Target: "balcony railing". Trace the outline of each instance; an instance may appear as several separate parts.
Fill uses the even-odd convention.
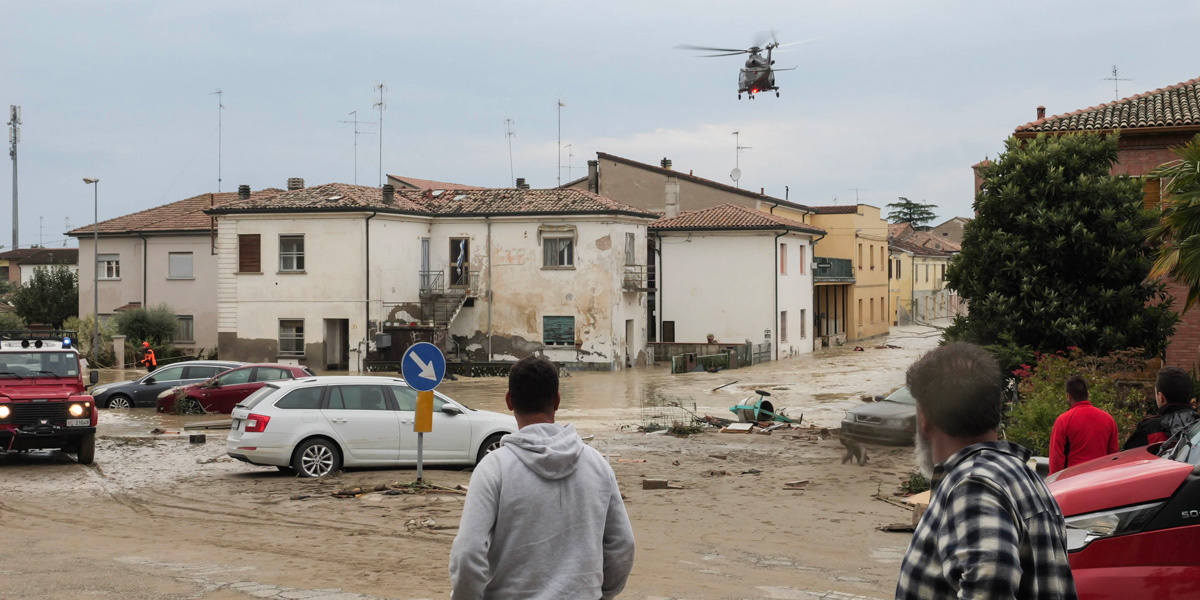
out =
[[[477,292],[480,284],[479,272],[451,266],[448,273],[443,271],[419,271],[420,283],[420,291],[421,295],[451,293],[472,296]]]
[[[854,283],[855,279],[852,262],[850,259],[831,258],[823,257],[814,257],[814,282],[837,282]]]
[[[654,289],[653,283],[654,265],[625,265],[622,284],[623,290],[629,292],[640,292],[649,291]]]
[[[426,294],[440,292],[445,289],[444,273],[441,271],[419,271],[420,281],[420,294]]]

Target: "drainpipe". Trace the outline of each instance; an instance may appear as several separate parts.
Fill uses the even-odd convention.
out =
[[[658,311],[657,336],[659,343],[664,342],[663,337],[663,329],[662,324],[664,320],[663,310],[665,305],[663,301],[663,277],[664,273],[662,252],[663,244],[660,232],[655,232],[655,236],[658,242],[655,248],[655,252],[658,257],[658,263],[656,267],[656,297],[658,301]]]
[[[143,308],[149,308],[147,294],[148,253],[148,241],[144,234],[139,234],[139,236],[143,242],[143,285],[142,304]]]
[[[491,225],[490,217],[486,216],[484,218],[487,226],[486,241],[487,263],[487,276],[488,280],[487,295],[488,308],[487,311],[487,331],[488,353],[488,362],[492,362],[492,314],[493,300],[492,275]],[[589,162],[589,168],[591,168],[590,161]]]
[[[817,326],[819,321],[819,317],[817,313],[815,283],[815,269],[811,265],[816,263],[816,258],[815,253],[817,243],[822,239],[828,235],[824,233],[821,237],[814,239],[810,239],[811,254],[810,259],[811,261],[809,271],[811,275],[811,287],[812,291],[811,298],[813,299],[812,308],[812,312],[813,324],[811,341],[813,350],[817,350],[816,339],[818,337]]]
[[[377,216],[377,212],[372,212],[372,214],[365,219],[365,241],[366,251],[364,263],[365,263],[365,310],[364,337],[365,341],[362,352],[360,352],[360,371],[364,370],[365,366],[365,355],[369,347],[369,335],[370,330],[369,326],[370,298],[370,220]]]
[[[778,239],[788,233],[786,230],[775,236],[772,249],[774,261],[774,310],[773,321],[775,325],[774,330],[775,360],[779,361],[779,313],[778,309],[779,271],[778,258],[779,260],[778,247]]]

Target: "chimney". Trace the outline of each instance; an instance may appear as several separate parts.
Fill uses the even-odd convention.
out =
[[[680,214],[679,201],[679,195],[680,185],[676,176],[672,175],[668,175],[665,190],[665,214],[666,218],[676,217]]]
[[[663,169],[672,170],[672,161],[664,157],[661,161],[660,164]]]
[[[390,205],[395,203],[394,197],[395,187],[391,184],[385,184],[382,188],[382,200],[384,204]]]
[[[292,177],[294,178],[288,178],[287,183],[287,190],[290,191],[304,189],[305,186],[303,178]]]
[[[594,193],[598,193],[598,160],[587,160],[588,173],[587,177],[588,191]]]
[[[531,188],[524,178],[516,178],[516,185],[517,189],[527,190]]]
[[[1037,120],[1041,120],[1045,118],[1045,107],[1043,106],[1038,106],[1037,109]]]
[[[238,196],[239,200],[246,200],[250,198],[251,193],[249,185],[239,185],[238,192]]]
[[[760,186],[760,195],[765,195],[765,188],[761,188]]]

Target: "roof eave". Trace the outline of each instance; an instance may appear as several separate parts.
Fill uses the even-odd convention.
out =
[[[825,235],[828,233],[823,230],[811,230],[803,229],[792,226],[780,225],[776,226],[730,226],[708,227],[697,226],[687,227],[649,227],[648,230],[652,232],[678,232],[701,231],[760,231],[771,232],[783,230],[810,235]]]
[[[1034,138],[1039,134],[1059,136],[1071,134],[1090,133],[1109,134],[1117,131],[1123,136],[1149,135],[1167,133],[1200,133],[1200,125],[1176,125],[1174,126],[1155,126],[1124,128],[1087,129],[1073,129],[1042,131],[1025,130],[1017,129],[1012,136],[1023,139]]]

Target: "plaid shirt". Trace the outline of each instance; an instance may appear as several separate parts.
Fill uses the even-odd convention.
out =
[[[970,445],[936,467],[932,483],[934,490],[930,505],[917,526],[901,567],[896,600],[957,598],[968,599],[1073,600],[1077,597],[1067,555],[1064,520],[1059,507],[1038,475],[1026,466],[1031,451],[1010,442],[1000,441]]]

